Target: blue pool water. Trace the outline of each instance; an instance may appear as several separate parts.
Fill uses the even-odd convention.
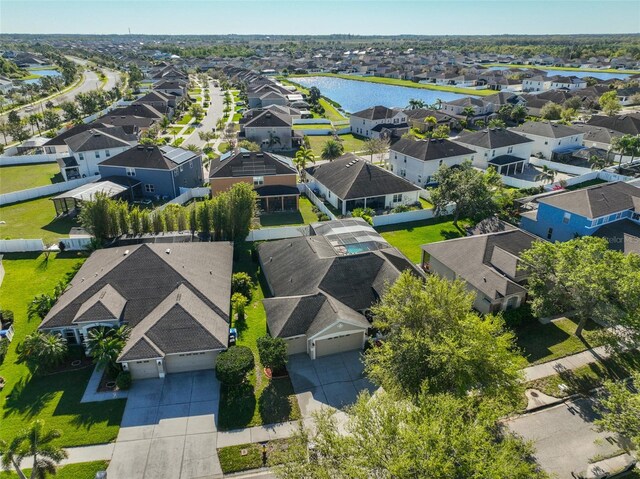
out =
[[[550,76],[556,75],[567,76],[575,76],[579,78],[590,77],[596,78],[602,80],[609,80],[615,78],[622,80],[630,76],[629,74],[619,73],[600,72],[578,71],[558,70],[554,69],[540,68],[536,68],[546,72]],[[490,70],[503,70],[508,69],[508,67],[491,67]]]
[[[56,70],[46,69],[42,69],[40,70],[30,70],[29,72],[36,75],[43,76],[61,76],[60,72]],[[35,79],[25,80],[24,83],[34,83],[39,82],[39,78],[33,78]]]
[[[389,107],[407,107],[409,99],[419,99],[428,104],[434,104],[439,99],[446,101],[453,100],[470,95],[465,95],[441,91],[396,86],[330,77],[300,77],[292,80],[308,88],[315,85],[323,95],[339,103],[345,111],[352,113],[377,105],[381,105]]]

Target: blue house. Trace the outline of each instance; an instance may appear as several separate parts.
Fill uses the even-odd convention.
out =
[[[616,182],[597,185],[591,187],[539,197],[535,200],[538,208],[522,213],[520,227],[525,230],[542,238],[552,241],[567,241],[579,236],[590,236],[596,234],[600,228],[606,225],[610,227],[612,223],[619,223],[618,228],[624,226],[630,231],[635,231],[635,226],[640,225],[640,189],[630,184],[622,182]]]
[[[101,162],[98,166],[100,174],[103,178],[112,177],[130,177],[140,182],[143,197],[164,198],[172,199],[180,195],[180,188],[191,188],[203,186],[203,172],[201,155],[185,149],[170,146],[138,145]]]

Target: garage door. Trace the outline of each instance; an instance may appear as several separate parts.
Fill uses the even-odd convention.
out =
[[[159,375],[156,360],[152,359],[153,360],[136,361],[132,361],[128,362],[128,367],[130,372],[133,379],[155,378],[159,377]]]
[[[356,333],[318,340],[315,341],[316,351],[316,357],[319,357],[351,350],[361,349],[363,341],[363,332]]]
[[[191,353],[168,355],[165,358],[165,369],[167,373],[175,373],[207,369],[213,369],[215,366],[215,360],[217,356],[217,352],[205,352],[203,353]]]

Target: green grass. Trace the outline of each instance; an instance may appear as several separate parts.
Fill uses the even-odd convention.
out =
[[[550,396],[562,398],[577,393],[587,394],[593,389],[601,386],[605,380],[620,380],[630,376],[631,371],[640,369],[640,352],[634,351],[615,355],[601,361],[586,365],[573,370],[562,371],[557,374],[526,383],[528,388],[535,388]],[[560,389],[560,384],[564,384],[566,388]]]
[[[96,473],[107,469],[108,463],[107,461],[92,461],[94,462],[89,462],[63,465],[59,467],[55,476],[56,479],[95,479]],[[18,477],[17,473],[10,471],[3,471],[0,475],[0,479],[17,479]],[[23,472],[29,477],[30,469],[25,469]]]
[[[0,207],[0,220],[6,223],[0,225],[0,239],[38,239],[42,238],[45,243],[50,243],[56,241],[61,237],[67,237],[71,228],[78,225],[73,219],[66,217],[55,219],[55,209],[52,201],[48,197],[45,197]]]
[[[239,445],[220,448],[217,451],[223,473],[227,474],[261,468],[263,465],[262,456],[263,448],[260,443],[250,443]],[[281,463],[280,457],[278,453],[286,449],[288,445],[288,439],[267,441],[266,454],[266,466],[270,467]]]
[[[185,135],[189,135],[193,133],[194,132],[196,128],[194,127],[190,127],[186,129],[185,134]]]
[[[293,125],[293,129],[296,130],[303,130],[326,129],[331,130],[332,126],[331,124],[325,124],[327,123],[323,124],[297,124]]]
[[[79,404],[93,369],[89,368],[45,376],[32,377],[25,365],[17,363],[16,346],[29,334],[37,328],[38,322],[26,319],[28,303],[38,294],[51,292],[56,284],[83,262],[85,258],[69,252],[50,256],[48,261],[44,261],[44,255],[35,253],[7,254],[3,257],[5,276],[0,293],[0,303],[2,307],[13,311],[15,334],[7,355],[0,369],[0,376],[4,377],[7,384],[0,394],[0,401],[2,405],[0,439],[9,440],[36,418],[44,420],[48,428],[60,429],[64,434],[58,441],[63,447],[110,442],[116,438],[126,400]]]
[[[361,151],[364,146],[364,139],[361,138],[349,133],[344,135],[339,136],[342,141],[345,153]],[[309,136],[308,138],[312,149],[315,155],[319,157],[325,144],[328,140],[333,139],[331,135],[324,135],[320,136]]]
[[[455,227],[449,217],[441,217],[428,220],[378,227],[377,230],[389,243],[397,248],[414,263],[419,263],[422,259],[422,251],[420,246],[424,244],[465,236],[464,232]],[[464,227],[466,223],[461,221],[459,226]]]
[[[0,167],[0,194],[23,190],[48,185],[54,183],[62,182],[63,180],[58,163],[44,163],[42,164],[35,164],[15,166],[8,166]]]
[[[222,142],[218,145],[218,149],[220,153],[226,153],[230,148],[230,144],[227,142]]]
[[[570,186],[567,187],[566,190],[571,191],[580,189],[600,184],[607,183],[607,181],[597,178],[590,180]]]
[[[440,91],[444,91],[463,94],[482,96],[487,96],[495,93],[495,91],[489,90],[477,90],[469,88],[452,87],[427,84],[421,84],[413,81],[396,79],[379,77],[365,77],[343,74],[321,73],[313,73],[315,74],[296,75],[292,75],[291,78],[302,77],[316,77],[321,76],[345,79],[350,80],[384,84],[394,86],[400,86]]]
[[[336,107],[324,98],[320,98],[319,103],[325,110],[325,114],[324,114],[326,118],[332,121],[341,122],[345,120],[348,120],[343,114],[338,111]]]
[[[180,125],[185,125],[189,123],[191,121],[192,117],[192,115],[188,113],[187,113],[176,123]]]
[[[419,197],[420,204],[421,204],[423,209],[431,209],[433,208],[433,204],[427,200],[421,197]]]
[[[188,92],[190,96],[200,95],[202,92],[201,88],[194,88],[196,89],[192,89]]]
[[[587,345],[596,346],[600,344],[595,338],[595,333],[600,328],[596,323],[589,321],[584,330],[583,334],[586,344],[574,335],[578,324],[570,319],[565,318],[554,321],[548,324],[542,324],[532,317],[522,322],[521,326],[514,328],[517,338],[516,342],[523,355],[530,364],[539,364],[581,352],[587,349]]]
[[[185,139],[181,137],[179,138],[178,138],[171,144],[175,147],[178,147],[183,143]]]
[[[485,64],[482,66],[491,67],[498,67],[519,68],[530,69],[553,70],[573,71],[586,72],[614,73],[629,74],[635,74],[640,73],[639,71],[629,70],[607,69],[582,68],[570,67],[560,67],[536,65],[505,64],[497,63],[492,63],[490,64]]]
[[[293,226],[310,224],[318,221],[317,215],[312,211],[313,205],[309,199],[305,196],[300,196],[299,201],[299,211],[293,212],[287,212],[264,214],[260,214],[260,223],[261,227]]]
[[[182,131],[184,127],[182,126],[178,126],[180,127],[172,127],[168,130],[171,135],[178,135]]]
[[[232,118],[233,123],[234,122],[239,122],[239,121],[242,117],[242,115],[243,114],[235,112]]]
[[[234,262],[234,272],[243,271],[251,275],[255,283],[250,304],[246,307],[246,318],[242,323],[234,322],[235,326],[238,330],[238,345],[249,347],[254,353],[256,364],[255,374],[250,374],[247,382],[239,387],[229,388],[223,385],[221,389],[218,424],[219,430],[228,430],[300,419],[300,411],[289,378],[276,379],[270,380],[263,374],[259,359],[257,347],[257,338],[267,335],[266,314],[262,301],[268,291],[264,277],[258,272],[258,263],[253,261],[251,254],[253,243],[244,243],[236,248],[235,254],[237,258]]]

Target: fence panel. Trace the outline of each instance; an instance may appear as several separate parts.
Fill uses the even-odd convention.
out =
[[[307,183],[303,184],[299,184],[297,185],[300,192],[305,194],[316,207],[322,212],[328,216],[331,220],[335,220],[336,217],[328,208],[315,194],[309,187]]]
[[[73,189],[77,187],[94,181],[100,178],[95,176],[93,177],[80,178],[64,182],[13,192],[0,195],[0,206],[51,195]]]
[[[41,251],[45,250],[45,245],[41,239],[15,239],[11,240],[0,240],[0,253],[28,252]]]
[[[23,155],[4,155],[0,155],[0,166],[25,165],[30,164],[51,163],[55,163],[59,155],[53,154],[45,154]]]
[[[593,171],[589,168],[575,166],[553,161],[545,160],[540,159],[535,157],[530,157],[530,163],[536,166],[542,167],[546,166],[551,169],[561,172],[574,175],[580,175],[587,174]]]

